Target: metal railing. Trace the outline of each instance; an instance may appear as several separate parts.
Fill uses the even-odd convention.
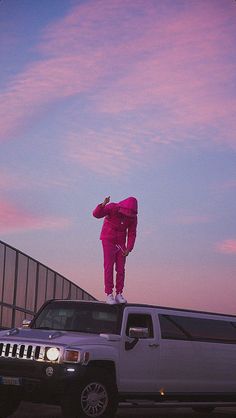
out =
[[[8,328],[21,325],[23,319],[31,319],[39,308],[46,300],[55,298],[62,299],[95,300],[93,296],[63,276],[38,261],[0,240],[0,328]]]

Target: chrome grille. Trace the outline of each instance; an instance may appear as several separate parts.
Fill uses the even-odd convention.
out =
[[[34,360],[44,360],[45,351],[45,347],[36,345],[19,344],[15,343],[3,342],[5,343],[0,343],[0,357],[9,358],[19,359]]]

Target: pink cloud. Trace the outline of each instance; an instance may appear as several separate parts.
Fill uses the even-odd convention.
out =
[[[30,120],[48,104],[85,92],[92,109],[99,113],[104,112],[113,117],[130,112],[133,122],[133,129],[151,129],[151,142],[160,136],[165,137],[164,143],[204,139],[208,128],[213,128],[215,133],[211,141],[235,146],[235,136],[236,124],[234,114],[236,102],[231,93],[230,85],[233,81],[235,72],[235,63],[229,58],[234,46],[235,31],[230,25],[232,10],[231,4],[226,7],[208,2],[192,3],[186,8],[163,12],[162,8],[155,1],[149,0],[148,4],[142,0],[131,2],[127,0],[99,0],[95,2],[89,1],[72,9],[67,16],[48,26],[43,32],[38,49],[42,55],[41,61],[29,64],[25,70],[11,81],[2,96],[3,100],[0,109],[0,115],[2,122],[1,135],[3,139],[14,134],[19,127],[24,128]],[[79,158],[90,166],[96,154],[84,148]],[[120,154],[120,161],[126,157]]]
[[[164,21],[144,32],[143,39],[132,40],[132,46],[128,44],[127,49],[131,58],[127,58],[128,62],[139,53],[141,58],[133,62],[132,68],[110,86],[105,89],[98,102],[99,109],[105,112],[116,114],[134,110],[151,105],[156,107],[156,130],[164,131],[167,136],[171,132],[180,137],[185,136],[185,140],[189,138],[188,128],[192,129],[192,136],[198,138],[193,129],[199,127],[203,133],[207,128],[214,127],[215,134],[211,141],[223,142],[235,147],[235,133],[236,124],[234,112],[236,101],[226,86],[233,82],[235,74],[235,64],[226,56],[233,49],[233,41],[235,34],[226,30],[222,34],[222,26],[227,25],[228,13],[221,16],[217,8],[209,6],[202,13],[202,2],[199,7],[195,5],[191,10],[177,15],[168,22]]]
[[[217,252],[219,252],[223,254],[236,254],[236,239],[227,239],[221,242],[216,243],[215,247]]]
[[[2,94],[2,98],[0,106],[0,117],[2,121],[0,137],[3,139],[8,136],[13,135],[18,127],[24,127],[33,116],[38,112],[42,110],[43,105],[77,94],[85,90],[94,83],[97,78],[99,64],[96,58],[91,56],[85,59],[68,55],[70,56],[60,57],[39,62],[29,65],[25,71],[14,79],[8,89]]]
[[[215,184],[212,188],[213,191],[220,192],[218,191],[222,192],[234,189],[236,188],[236,180],[232,179],[229,179],[229,180],[219,183]]]
[[[36,188],[39,189],[47,189],[53,187],[65,189],[70,188],[73,180],[66,178],[62,175],[56,175],[54,179],[53,176],[48,177],[47,174],[45,178],[43,174],[38,178],[30,177],[29,174],[25,174],[20,171],[16,173],[6,169],[2,169],[0,172],[0,190],[6,191],[13,190],[19,190]]]
[[[13,78],[1,95],[0,112],[0,118],[2,122],[0,136],[2,140],[13,135],[20,130],[25,129],[30,120],[42,110],[45,105],[80,93],[93,88],[95,83],[101,75],[104,75],[104,59],[106,52],[99,48],[98,50],[94,44],[97,38],[95,16],[100,14],[100,18],[103,16],[99,9],[89,2],[89,6],[77,6],[64,18],[60,20],[55,24],[51,24],[42,34],[42,42],[38,48],[43,55],[41,59],[28,65],[23,71]],[[104,4],[100,3],[100,7],[104,10]],[[110,8],[109,3],[105,9]]]
[[[66,147],[66,156],[72,160],[79,163],[93,171],[99,174],[114,176],[118,176],[125,172],[129,172],[132,167],[136,164],[143,164],[144,143],[135,139],[133,131],[126,130],[115,132],[111,129],[107,128],[98,133],[92,129],[83,133],[71,132],[66,139],[65,145]]]
[[[170,218],[167,219],[167,222],[172,224],[189,225],[207,223],[212,222],[213,218],[207,215],[191,214],[187,214],[181,213],[179,214],[175,214]]]
[[[42,216],[33,214],[15,205],[8,201],[0,200],[0,229],[1,233],[7,233],[24,231],[31,230],[55,229],[59,229],[69,227],[70,221],[66,218]]]

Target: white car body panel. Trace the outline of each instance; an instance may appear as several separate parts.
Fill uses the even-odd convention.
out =
[[[153,395],[158,402],[173,400],[177,402],[188,399],[190,404],[196,401],[194,397],[198,397],[198,401],[207,402],[209,395],[209,404],[216,402],[219,394],[219,400],[223,405],[228,395],[232,401],[236,402],[236,316],[224,315],[185,310],[133,304],[118,307],[121,322],[120,331],[116,334],[102,333],[78,332],[73,331],[26,328],[18,328],[9,332],[5,330],[0,332],[0,345],[4,346],[4,350],[0,348],[0,379],[4,374],[4,365],[9,364],[6,375],[11,377],[11,363],[23,361],[20,357],[10,359],[6,346],[21,345],[25,344],[26,348],[31,344],[46,347],[59,347],[61,351],[57,366],[66,373],[66,366],[63,370],[64,354],[66,349],[77,350],[82,354],[80,358],[87,360],[78,365],[78,385],[81,371],[85,372],[94,368],[108,371],[115,381],[119,396],[123,399],[130,399],[134,395],[141,399],[151,399]],[[190,337],[186,333],[184,338],[170,336],[163,333],[163,322],[161,325],[159,315],[165,315],[168,321],[168,316],[216,320],[229,322],[233,334],[235,326],[235,340],[219,339],[206,340]],[[135,339],[128,336],[127,325],[130,314],[138,317],[147,316],[152,320],[152,332]],[[81,302],[77,304],[88,303],[93,310],[93,303],[97,310],[100,302]],[[17,377],[15,371],[12,367],[12,376]],[[28,361],[38,361],[31,356]],[[23,377],[33,379],[33,375]],[[44,359],[40,358],[39,362],[43,363]],[[3,373],[1,369],[1,361],[3,365]],[[45,378],[50,380],[50,375]],[[141,326],[141,330],[146,328]],[[65,378],[69,377],[65,373]]]

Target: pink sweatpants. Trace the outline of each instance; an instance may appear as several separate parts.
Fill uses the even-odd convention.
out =
[[[122,293],[124,285],[125,270],[125,266],[126,258],[123,254],[121,249],[117,248],[116,244],[113,243],[107,240],[102,240],[103,249],[104,257],[104,270],[105,294],[111,294],[113,290],[114,284],[113,276],[114,268],[115,264],[116,276],[116,293]],[[124,245],[120,244],[123,249]]]

